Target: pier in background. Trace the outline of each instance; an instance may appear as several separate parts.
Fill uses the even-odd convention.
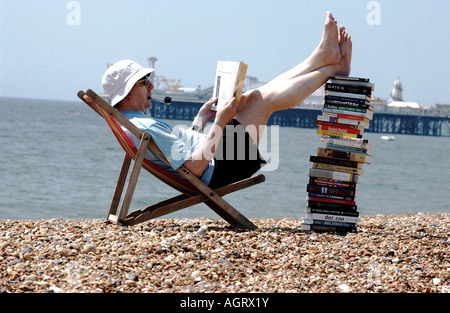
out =
[[[403,108],[375,107],[373,119],[367,132],[394,134],[401,134],[425,136],[450,136],[450,111],[445,111],[430,109],[413,109]],[[320,109],[310,107],[304,108],[300,107],[282,111],[276,112],[269,118],[268,125],[279,125],[285,127],[316,128],[316,123],[317,116],[321,114]],[[187,101],[172,101],[170,105],[160,101],[153,100],[150,112],[153,117],[163,119],[188,120],[192,121],[196,115],[203,102]]]

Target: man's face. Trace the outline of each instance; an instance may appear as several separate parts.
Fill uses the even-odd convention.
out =
[[[136,111],[140,111],[144,112],[151,107],[151,90],[155,87],[149,80],[147,85],[144,77],[143,79],[137,81],[129,93],[130,100]]]

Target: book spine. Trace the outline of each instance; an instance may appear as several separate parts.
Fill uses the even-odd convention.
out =
[[[372,111],[369,109],[365,108],[346,106],[338,105],[326,104],[325,102],[324,107],[324,108],[331,109],[348,111],[349,112],[363,113],[370,114]]]
[[[355,190],[353,190],[341,188],[323,187],[323,186],[307,184],[307,192],[327,194],[344,196],[355,197]]]
[[[340,149],[346,151],[350,153],[367,153],[368,149],[361,148],[357,147],[352,147],[345,145],[346,146],[342,145],[326,143],[326,148],[331,149]]]
[[[336,222],[332,221],[318,220],[312,220],[308,218],[303,218],[302,220],[302,224],[315,225],[319,226],[338,227],[356,227],[357,225],[357,223]]]
[[[313,168],[316,169],[320,169],[334,171],[349,173],[360,175],[362,175],[364,174],[364,170],[361,168],[352,168],[343,166],[339,166],[321,163],[313,163]]]
[[[248,65],[242,62],[240,62],[241,64],[239,73],[237,77],[236,83],[236,87],[237,89],[234,94],[236,98],[236,100],[238,104],[240,103],[240,99],[242,92],[242,88],[243,88],[247,70],[248,66]]]
[[[356,168],[360,167],[360,163],[354,161],[337,159],[327,157],[317,156],[310,156],[310,162],[321,163],[332,165],[349,167]]]
[[[317,118],[316,123],[316,125],[320,126],[336,128],[336,127],[340,128],[347,129],[351,132],[353,132],[357,134],[362,134],[364,128],[360,126],[356,125],[350,125],[342,124],[335,122],[330,122],[322,121]]]
[[[341,95],[334,95],[326,94],[324,97],[324,101],[338,101],[349,102],[352,104],[365,104],[369,105],[370,103],[371,102],[365,99],[361,99],[355,98],[345,97]]]
[[[326,194],[309,192],[308,195],[308,197],[315,198],[319,198],[332,200],[336,200],[349,201],[353,202],[355,201],[355,197],[345,196],[330,194]],[[356,204],[357,203],[352,203],[354,204]],[[351,203],[347,203],[350,204],[352,204]]]
[[[330,123],[335,123],[348,125],[355,126],[359,126],[364,128],[367,129],[369,128],[369,123],[364,122],[359,120],[354,120],[350,119],[340,118],[328,116],[319,115],[317,118],[317,121],[325,122]]]
[[[362,138],[362,135],[349,133],[347,132],[341,132],[328,130],[322,129],[317,129],[316,132],[317,134],[322,135],[342,136],[346,137],[355,138]]]
[[[332,221],[314,220],[313,220],[313,225],[329,226],[346,227],[356,227],[357,225],[357,223],[336,222]]]
[[[333,105],[347,107],[352,107],[364,109],[373,109],[373,106],[372,106],[368,104],[362,104],[354,103],[349,101],[341,100],[325,100],[324,104],[327,105]]]
[[[332,221],[318,220],[314,220],[307,218],[303,218],[302,221],[303,224],[314,225],[322,226],[341,227],[356,227],[357,225],[357,223],[336,222]]]
[[[322,140],[326,143],[328,144],[332,144],[339,147],[339,146],[343,146],[360,149],[369,149],[370,147],[367,143],[363,142],[351,141],[344,139],[346,138],[333,139],[322,136]],[[327,134],[322,134],[325,135]]]
[[[332,199],[317,197],[307,197],[306,200],[317,201],[328,202],[340,204],[354,205],[357,203],[354,201],[346,200]]]
[[[369,119],[362,116],[360,116],[352,114],[346,114],[329,112],[323,111],[322,114],[322,116],[326,116],[339,118],[343,118],[348,119],[361,121],[367,123],[370,121]]]
[[[310,177],[309,182],[310,184],[322,186],[326,187],[341,188],[346,188],[354,190],[356,189],[357,185],[356,183],[347,182],[335,180]]]
[[[340,92],[325,90],[325,94],[329,96],[333,96],[337,97],[353,99],[364,100],[364,101],[369,100],[370,100],[370,97],[367,96],[362,94],[348,93]]]
[[[309,176],[314,177],[324,178],[328,179],[332,179],[340,181],[350,182],[354,182],[356,183],[358,179],[358,175],[353,174],[349,173],[334,171],[319,169],[314,168],[310,168],[309,172]]]
[[[357,112],[344,109],[347,107],[340,106],[338,107],[343,109],[333,109],[325,107],[322,110],[322,112],[336,113],[341,114],[358,116],[369,119],[370,121],[373,117],[373,111],[365,112],[367,113]]]
[[[375,83],[374,82],[366,81],[350,81],[338,79],[334,79],[330,78],[327,82],[331,84],[343,85],[348,86],[359,87],[368,88],[372,91],[374,91],[375,85]]]
[[[318,232],[328,232],[347,233],[353,233],[357,232],[357,228],[355,227],[349,227],[351,228],[346,227],[330,226],[314,225],[306,224],[302,224],[301,227],[302,230],[310,230]]]
[[[355,153],[342,150],[338,149],[332,149],[318,147],[317,154],[318,157],[333,158],[342,160],[346,160],[360,163],[364,163],[368,161],[370,161],[370,156],[366,154],[360,153]]]
[[[324,139],[326,139],[341,140],[346,141],[354,143],[358,143],[360,144],[362,143],[369,144],[369,143],[368,139],[358,138],[352,138],[336,136],[329,135],[325,135],[321,137]]]
[[[326,202],[309,200],[308,202],[307,200],[307,206],[311,208],[325,209],[329,210],[345,212],[357,212],[357,205],[351,205],[334,203],[330,203]]]
[[[359,212],[347,211],[340,210],[327,208],[325,207],[306,207],[306,208],[305,212],[309,213],[328,214],[339,215],[346,216],[359,217]]]
[[[325,86],[325,90],[335,91],[337,92],[352,93],[363,94],[367,96],[371,96],[372,88],[365,87],[361,86],[344,85],[336,83],[326,83]]]
[[[353,223],[358,223],[360,218],[356,217],[346,216],[340,215],[328,214],[312,213],[308,212],[307,211],[306,216],[307,219],[318,220],[334,222]]]

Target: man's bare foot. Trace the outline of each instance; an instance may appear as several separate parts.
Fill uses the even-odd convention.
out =
[[[339,63],[340,59],[340,51],[338,39],[338,30],[337,23],[333,16],[331,12],[327,12],[323,33],[321,41],[315,51],[316,56],[319,56],[322,63],[322,66],[331,64],[335,64]]]
[[[352,44],[351,37],[346,30],[344,26],[340,26],[339,29],[339,38],[338,38],[340,53],[341,58],[340,59],[338,72],[335,74],[338,75],[346,76],[350,75],[351,66],[352,48]]]

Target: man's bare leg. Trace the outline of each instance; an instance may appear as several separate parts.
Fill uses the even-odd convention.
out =
[[[335,75],[337,70],[335,65],[327,65],[312,72],[293,78],[274,86],[270,89],[261,90],[257,89],[247,93],[244,103],[241,104],[242,108],[234,118],[241,123],[251,136],[254,142],[258,145],[265,126],[270,116],[273,112],[286,109],[291,108],[297,105],[326,82],[330,75]]]
[[[313,71],[326,65],[339,63],[340,59],[340,51],[338,41],[338,30],[337,23],[333,16],[330,12],[327,12],[323,33],[320,43],[310,56],[300,64],[285,72],[268,82],[265,86],[270,88],[271,86],[287,80]]]
[[[340,60],[338,64],[327,65],[305,74],[296,76],[290,79],[282,80],[277,84],[273,83],[269,86],[265,85],[255,90],[249,91],[243,95],[241,103],[241,109],[235,117],[248,131],[257,145],[259,145],[259,141],[263,131],[262,126],[266,125],[269,117],[273,112],[294,107],[300,103],[308,96],[323,85],[327,81],[331,75],[339,75],[348,76],[350,72],[352,45],[351,39],[344,27],[340,27],[339,34]]]

